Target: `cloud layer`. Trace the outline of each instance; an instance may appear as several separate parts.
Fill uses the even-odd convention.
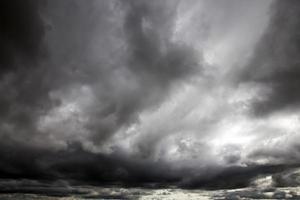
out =
[[[207,188],[235,188],[250,185],[255,177],[283,173],[298,167],[299,154],[298,133],[299,127],[298,102],[298,32],[299,24],[297,18],[299,7],[297,1],[229,1],[225,3],[206,1],[91,1],[87,2],[66,0],[42,1],[1,1],[0,21],[0,67],[0,119],[0,172],[2,179],[25,179],[52,182],[62,180],[71,184],[123,184],[129,186],[163,186],[171,184],[188,188],[202,187]],[[277,175],[278,184],[297,183],[289,180],[284,181]],[[223,183],[224,178],[231,183]]]

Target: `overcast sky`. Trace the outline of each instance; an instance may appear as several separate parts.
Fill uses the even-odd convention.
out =
[[[56,0],[46,1],[28,0],[2,0],[0,6],[0,179],[29,179],[43,181],[54,181],[61,180],[74,184],[119,184],[139,186],[151,183],[159,184],[174,184],[181,187],[241,187],[249,185],[252,179],[259,175],[280,173],[298,166],[300,159],[299,129],[300,85],[300,35],[300,1],[242,0],[213,1],[207,0],[104,1]],[[224,177],[229,182],[223,183]]]

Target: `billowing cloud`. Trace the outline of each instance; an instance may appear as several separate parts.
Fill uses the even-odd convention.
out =
[[[189,188],[236,188],[251,185],[257,176],[271,176],[278,184],[297,183],[283,178],[290,170],[298,167],[299,154],[298,135],[299,127],[297,84],[298,23],[297,16],[299,7],[297,1],[285,2],[268,0],[215,2],[207,1],[117,1],[81,1],[59,0],[40,2],[27,0],[22,2],[12,1],[1,1],[0,28],[1,53],[0,60],[1,71],[0,78],[0,169],[1,179],[10,180],[16,179],[17,190],[23,188],[23,178],[42,187],[41,193],[53,184],[78,185],[82,184],[142,186],[149,187],[172,185]],[[61,193],[73,193],[65,188]]]

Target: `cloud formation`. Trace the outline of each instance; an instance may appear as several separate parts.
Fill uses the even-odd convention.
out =
[[[297,17],[299,7],[297,1],[286,2],[268,0],[215,2],[205,1],[100,1],[92,0],[88,2],[64,0],[59,0],[40,2],[28,1],[1,1],[0,28],[1,53],[0,60],[0,120],[0,169],[1,179],[27,179],[49,184],[61,180],[67,184],[93,184],[102,185],[113,184],[130,186],[161,187],[172,184],[180,187],[193,188],[233,188],[249,186],[255,177],[283,173],[298,166],[299,154],[297,140],[299,116],[297,112],[298,103],[297,86],[298,21]],[[278,184],[287,183],[279,178]],[[225,184],[223,179],[231,181]]]
[[[257,82],[263,86],[261,87],[266,87],[266,91],[262,99],[258,100],[254,103],[254,112],[258,115],[264,115],[283,110],[297,108],[299,96],[296,92],[298,88],[299,70],[298,71],[299,60],[298,56],[299,50],[299,35],[298,37],[299,22],[297,19],[299,8],[299,2],[295,1],[289,2],[284,2],[278,1],[273,6],[271,13],[273,16],[267,29],[256,48],[253,57],[249,63],[243,75],[244,80]]]

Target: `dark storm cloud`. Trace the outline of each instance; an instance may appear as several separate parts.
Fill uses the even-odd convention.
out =
[[[300,27],[299,16],[300,5],[299,1],[294,0],[290,1],[277,1],[273,3],[271,14],[271,20],[269,26],[264,35],[258,43],[252,59],[248,65],[246,71],[243,75],[246,81],[253,81],[260,84],[263,87],[267,89],[263,96],[253,103],[255,113],[258,115],[265,115],[279,110],[298,108],[300,96],[298,91],[300,84],[299,80],[300,75],[299,66],[300,39],[299,34]]]
[[[86,195],[90,192],[84,189],[71,187],[69,185],[65,185],[65,184],[58,181],[50,183],[46,181],[40,181],[24,179],[19,180],[13,179],[5,179],[0,181],[0,193],[9,194],[18,194],[18,193],[22,194],[26,193],[27,194],[31,194],[60,197],[65,197],[73,195]]]
[[[172,35],[176,11],[176,3],[164,2],[129,1],[125,2],[112,1],[114,3],[92,1],[87,4],[79,1],[49,2],[48,20],[52,27],[48,34],[53,58],[55,80],[60,83],[60,89],[85,84],[90,87],[97,100],[93,102],[92,109],[86,111],[91,118],[85,127],[91,132],[90,141],[97,145],[102,143],[121,127],[137,120],[137,116],[141,111],[157,106],[167,96],[169,91],[175,84],[197,72],[199,67],[193,51],[190,47],[172,41]],[[72,14],[76,12],[76,17]],[[59,68],[63,65],[63,69]]]
[[[250,165],[243,167],[231,167],[225,168],[221,166],[217,167],[212,166],[200,171],[205,172],[200,174],[197,170],[189,169],[170,170],[168,164],[161,161],[141,161],[141,160],[124,156],[121,152],[117,152],[111,155],[106,155],[93,153],[86,151],[78,144],[73,144],[69,146],[68,150],[55,151],[43,150],[36,148],[25,146],[7,140],[1,143],[1,157],[0,170],[2,179],[14,179],[18,182],[10,182],[4,187],[0,191],[5,193],[10,192],[32,192],[36,189],[36,193],[54,195],[67,195],[78,191],[67,186],[70,185],[102,185],[106,186],[111,185],[135,187],[148,187],[152,188],[161,187],[166,187],[171,185],[186,188],[204,188],[208,189],[223,188],[239,188],[248,186],[255,177],[262,175],[268,175],[280,173],[293,168],[299,167],[299,165]],[[22,180],[24,179],[33,180],[37,180],[37,182],[30,181],[28,186]],[[18,148],[15,148],[17,144]]]
[[[113,3],[92,1],[88,3],[73,1],[50,1],[41,9],[37,1],[5,3],[9,9],[2,16],[3,25],[1,33],[6,44],[2,46],[3,52],[11,54],[0,59],[7,70],[11,68],[10,73],[5,75],[2,79],[2,94],[7,88],[11,89],[0,99],[1,105],[3,122],[17,129],[22,127],[27,136],[34,135],[37,131],[35,125],[37,118],[46,113],[52,108],[59,105],[61,99],[52,99],[48,96],[54,91],[60,91],[64,92],[70,88],[80,85],[88,85],[97,99],[88,107],[94,107],[86,112],[90,119],[84,126],[91,132],[90,139],[94,144],[102,143],[121,127],[137,119],[137,114],[145,109],[158,105],[167,95],[173,83],[189,76],[197,71],[197,63],[191,48],[171,41],[172,35],[172,29],[176,12],[176,4],[171,4],[174,8],[167,8],[167,3],[156,2],[152,3],[136,1],[123,2],[119,6],[117,1]],[[113,6],[112,11],[116,13],[115,22],[109,18],[109,6]],[[12,7],[16,7],[18,15],[11,19]],[[48,57],[42,57],[45,45],[47,45]],[[14,68],[15,62],[24,58],[26,61],[17,64],[19,69]],[[116,17],[118,12],[123,13],[120,17]]]
[[[42,111],[48,108],[51,103],[48,100],[48,92],[49,90],[48,79],[40,74],[48,74],[47,70],[41,62],[47,55],[47,51],[44,40],[45,38],[46,26],[41,15],[40,11],[45,5],[45,1],[36,1],[26,0],[21,2],[17,1],[7,1],[5,0],[0,2],[0,41],[1,45],[0,50],[0,66],[1,70],[0,91],[1,95],[0,102],[0,116],[1,122],[0,129],[1,141],[4,134],[8,137],[15,137],[16,141],[22,138],[29,138],[37,132],[34,129],[34,124],[37,117]]]
[[[130,143],[133,153],[123,152],[121,147],[113,146],[108,153],[102,150],[122,128],[126,128],[134,123],[138,124],[140,113],[158,108],[161,103],[169,97],[170,92],[178,87],[181,83],[201,74],[201,51],[196,53],[192,47],[173,38],[177,14],[177,1],[94,1],[54,0],[45,4],[35,1],[1,1],[0,15],[1,25],[0,40],[3,44],[0,48],[0,62],[1,66],[0,91],[0,179],[37,180],[43,187],[39,189],[40,193],[51,193],[47,187],[55,187],[56,180],[62,180],[69,184],[119,185],[153,187],[172,185],[189,188],[203,187],[208,188],[230,188],[247,186],[255,176],[262,174],[270,174],[284,170],[285,166],[277,165],[234,167],[206,167],[207,163],[197,169],[187,167],[190,163],[185,163],[186,168],[174,167],[163,159],[154,159],[158,142],[168,136],[164,131],[146,134],[141,133],[137,143]],[[257,69],[258,75],[251,71],[245,73],[246,80],[253,81],[270,86],[274,89],[268,97],[268,104],[263,103],[264,107],[273,106],[270,110],[283,108],[286,104],[293,105],[298,98],[296,93],[284,93],[297,84],[297,69],[290,62],[297,63],[295,58],[282,53],[279,62],[286,64],[287,68],[273,67],[273,47],[271,53],[263,48],[269,43],[264,41],[257,51],[266,53],[265,57],[261,58],[254,55],[253,65]],[[296,19],[284,24],[287,16],[297,15],[297,5],[286,14],[286,10],[281,10],[280,5],[289,7],[288,3],[277,3],[275,7],[271,35],[263,38],[273,38],[272,44],[280,45],[292,55],[297,49],[293,42],[297,36],[293,28],[297,23]],[[183,144],[179,146],[178,153],[189,155],[204,156],[210,147],[205,141],[201,142],[195,141],[195,145]],[[222,162],[232,166],[242,161],[239,148],[224,149]],[[26,192],[26,186],[16,184],[16,190],[12,187],[1,192],[15,191]],[[267,78],[263,75],[260,63],[268,69]],[[58,194],[72,193],[77,191],[61,190]],[[262,58],[270,57],[266,62],[271,64],[265,66]],[[282,31],[283,27],[290,30],[291,34]],[[269,102],[274,97],[277,101]],[[293,79],[292,83],[286,79]],[[151,124],[154,128],[158,124]]]
[[[145,110],[159,105],[176,83],[193,75],[199,68],[192,49],[185,45],[172,41],[172,29],[176,13],[176,4],[172,3],[172,7],[168,7],[168,2],[152,2],[142,1],[116,2],[112,3],[95,1],[86,2],[67,1],[49,1],[41,7],[37,1],[1,1],[1,8],[6,11],[1,13],[1,39],[4,45],[1,46],[1,61],[2,72],[0,90],[2,94],[0,101],[1,111],[0,115],[1,123],[0,173],[2,178],[49,180],[63,179],[83,183],[103,184],[110,183],[125,183],[129,185],[140,185],[148,183],[163,184],[178,181],[179,177],[162,162],[158,163],[150,160],[144,161],[137,158],[130,158],[117,151],[109,155],[92,153],[82,148],[83,141],[63,137],[65,130],[60,133],[58,142],[63,142],[67,145],[62,149],[56,148],[56,138],[48,142],[55,132],[56,126],[51,131],[41,132],[37,126],[39,119],[56,107],[62,105],[63,97],[56,99],[51,96],[54,92],[65,94],[70,89],[83,85],[90,88],[95,98],[84,113],[89,116],[89,121],[81,126],[88,128],[89,134],[85,140],[89,142],[100,146],[120,128],[136,120],[139,113]],[[109,9],[115,12],[115,22],[110,16]]]
[[[161,3],[162,2],[147,3],[147,2],[131,1],[125,21],[125,32],[128,39],[130,51],[130,68],[145,79],[149,78],[151,82],[158,82],[157,84],[164,87],[170,84],[171,81],[187,76],[194,70],[197,65],[193,50],[189,47],[179,43],[175,43],[171,41],[172,35],[172,30],[175,22],[176,6],[174,3],[170,4],[168,8],[161,5],[162,4],[167,4],[167,2]]]
[[[268,159],[270,163],[279,163],[294,164],[299,162],[300,156],[300,147],[297,141],[293,142],[290,142],[288,146],[284,148],[259,148],[259,149],[252,152],[248,157],[256,160],[257,159]]]
[[[29,67],[34,64],[37,59],[43,54],[43,39],[45,31],[44,24],[40,16],[39,11],[40,6],[42,6],[44,2],[42,1],[26,0],[21,2],[13,0],[11,1],[5,0],[0,2],[0,40],[1,44],[0,51],[0,60],[1,72],[5,71],[25,65]]]
[[[256,176],[265,175],[278,174],[276,180],[279,180],[280,173],[293,168],[299,167],[299,165],[256,165],[244,167],[231,167],[227,168],[219,167],[210,167],[206,169],[206,173],[199,175],[197,171],[193,170],[170,170],[167,164],[150,161],[142,162],[123,156],[120,152],[109,156],[100,154],[95,154],[85,151],[77,144],[70,145],[68,150],[55,152],[49,151],[43,151],[20,145],[17,149],[8,145],[11,142],[7,141],[1,144],[5,150],[1,150],[1,178],[18,180],[15,182],[2,183],[5,185],[0,191],[5,193],[10,192],[35,192],[40,194],[59,195],[67,195],[80,192],[67,186],[70,185],[83,185],[87,184],[94,185],[102,185],[107,186],[111,185],[135,187],[147,187],[151,188],[164,187],[172,185],[184,188],[204,188],[208,189],[223,188],[236,188],[247,187]],[[33,181],[23,182],[22,179],[37,180],[37,182]],[[18,156],[22,153],[22,157]]]
[[[18,180],[27,179],[31,179],[47,183],[52,185],[57,183],[56,180],[64,180],[74,185],[79,184],[106,185],[116,184],[115,185],[135,186],[156,187],[178,182],[180,177],[175,171],[170,171],[166,164],[153,162],[149,161],[143,162],[124,156],[120,153],[115,153],[109,156],[101,154],[93,154],[82,149],[79,144],[73,144],[66,150],[54,152],[30,147],[19,144],[13,143],[13,147],[7,139],[6,141],[2,143],[0,170],[2,179],[14,179]],[[7,189],[14,189],[14,186]],[[18,144],[18,148],[14,147]]]
[[[155,106],[166,97],[171,86],[176,82],[188,77],[197,71],[199,67],[196,61],[195,54],[191,48],[182,44],[176,43],[171,41],[176,11],[176,4],[165,2],[128,1],[123,3],[126,10],[124,25],[124,36],[127,44],[126,49],[128,56],[125,62],[128,71],[134,80],[135,84],[134,88],[124,88],[120,95],[115,99],[110,99],[109,112],[115,112],[117,127],[136,119],[140,110]],[[119,98],[122,98],[121,103]]]
[[[203,175],[199,175],[195,174],[187,179],[182,181],[179,185],[184,188],[196,188],[217,189],[222,189],[227,188],[225,189],[241,188],[250,186],[253,180],[259,176],[268,175],[285,171],[285,170],[298,167],[300,165],[255,165],[250,164],[245,166],[219,167],[211,168],[207,169],[207,173]]]

